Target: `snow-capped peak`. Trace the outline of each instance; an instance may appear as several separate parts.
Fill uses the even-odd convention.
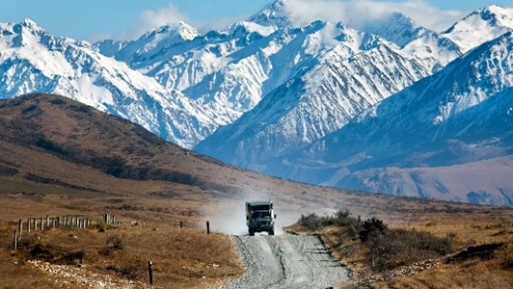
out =
[[[144,44],[143,50],[148,50],[164,43],[167,45],[175,44],[181,42],[192,40],[199,35],[197,29],[191,26],[184,22],[180,22],[175,24],[161,26],[144,34],[138,39],[134,43]]]
[[[290,25],[289,12],[287,6],[286,0],[278,0],[268,5],[263,9],[249,19],[249,22],[253,22],[263,26],[270,26],[277,27],[286,26]]]
[[[164,25],[144,34],[141,38],[160,38],[160,39],[171,36],[177,35],[183,40],[191,40],[198,36],[198,32],[197,29],[182,21],[178,23],[169,25]]]
[[[475,11],[467,16],[443,33],[444,36],[450,39],[454,42],[461,48],[464,53],[478,46],[483,43],[496,38],[509,31],[513,31],[513,8],[508,8],[494,5]]]
[[[428,30],[426,28],[419,26],[410,18],[398,12],[394,12],[379,20],[371,23],[363,27],[364,31],[375,34],[398,45],[400,47],[402,47],[425,34]]]
[[[108,40],[101,41],[95,44],[96,49],[101,53],[108,56],[115,56],[116,59],[128,62],[140,62],[145,60],[144,55],[157,55],[167,50],[171,47],[194,40],[198,35],[197,29],[184,22],[179,22],[179,23],[168,25],[164,25],[147,32],[137,39],[131,41],[123,42]]]
[[[37,23],[29,18],[25,18],[22,22],[19,23],[19,25],[25,28],[27,28],[33,31],[44,31],[44,29],[40,27]]]
[[[226,29],[227,34],[232,34],[237,31],[242,29],[244,33],[257,33],[263,36],[267,36],[273,33],[276,30],[272,27],[268,26],[263,26],[259,24],[254,22],[243,21],[239,21],[234,24],[230,26]]]

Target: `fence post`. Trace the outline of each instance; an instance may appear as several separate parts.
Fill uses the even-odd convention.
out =
[[[28,219],[27,222],[27,233],[30,234],[31,230],[31,219]]]
[[[23,231],[23,226],[22,219],[19,220],[18,229],[18,236],[20,237],[17,237],[21,239]]]
[[[182,228],[183,228],[183,223],[181,220],[179,223],[179,227]]]
[[[148,265],[149,279],[150,285],[153,286],[153,266],[152,261],[148,261]]]
[[[208,234],[210,234],[210,222],[208,221],[206,221],[207,233]]]
[[[43,231],[45,227],[44,226],[44,219],[42,216],[40,219],[40,230]]]
[[[18,243],[17,232],[16,229],[13,234],[13,249],[16,251],[18,247]]]
[[[49,227],[50,227],[50,222],[48,214],[46,217],[46,225],[44,226]]]

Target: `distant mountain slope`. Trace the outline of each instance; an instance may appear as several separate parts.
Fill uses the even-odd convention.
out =
[[[385,45],[380,46],[347,58],[344,46],[339,46],[328,52],[314,68],[270,93],[258,106],[231,125],[221,128],[194,149],[234,164],[256,169],[263,169],[267,161],[315,141],[347,124],[356,114],[368,107],[403,89],[429,73],[423,66],[401,55]]]
[[[342,187],[404,195],[415,195],[462,201],[513,205],[513,181],[504,175],[510,170],[513,147],[513,123],[512,119],[513,95],[513,33],[507,33],[499,38],[484,44],[452,63],[435,75],[422,80],[401,92],[385,100],[375,107],[360,115],[350,124],[319,142],[302,156],[291,156],[285,167],[275,164],[268,172],[287,176],[296,179]]]
[[[312,69],[329,50],[339,50],[340,58],[346,58],[358,53],[372,48],[385,41],[376,36],[366,33],[362,33],[341,24],[317,21],[303,27],[285,26],[277,26],[275,21],[284,22],[285,16],[280,16],[278,20],[267,15],[286,15],[286,11],[273,10],[287,8],[274,3],[247,21],[238,22],[221,31],[212,31],[190,40],[171,45],[159,50],[148,50],[131,48],[146,43],[145,38],[166,28],[160,28],[153,32],[143,35],[140,39],[127,43],[113,57],[148,75],[154,77],[166,88],[181,90],[199,106],[212,118],[220,121],[222,125],[228,125],[253,108],[267,95],[276,88]],[[95,46],[101,51],[104,44],[101,42]],[[135,52],[131,55],[127,55],[126,50]]]
[[[458,45],[443,35],[429,31],[422,34],[417,38],[406,44],[401,50],[402,54],[413,56],[418,61],[427,69],[433,73],[443,69],[447,64],[461,56],[463,53]]]
[[[459,21],[446,31],[441,34],[454,42],[460,47],[463,52],[466,52],[478,46],[483,43],[494,39],[508,32],[513,31],[513,8],[507,8],[493,5],[476,11]]]
[[[369,23],[362,29],[365,31],[377,35],[402,47],[427,33],[432,33],[431,31],[423,27],[416,25],[412,19],[398,12],[394,12],[381,19]]]
[[[27,93],[42,92],[63,94],[87,104],[138,123],[162,137],[185,147],[189,147],[212,132],[216,126],[214,121],[206,116],[197,105],[178,91],[165,90],[156,80],[131,69],[125,64],[106,57],[96,52],[86,43],[52,36],[29,19],[17,24],[0,24],[0,31],[0,70],[2,74],[0,81],[0,98],[10,98]]]

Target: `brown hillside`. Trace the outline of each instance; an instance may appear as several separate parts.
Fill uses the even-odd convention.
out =
[[[214,230],[224,230],[236,227],[244,231],[243,200],[248,199],[259,199],[272,197],[276,205],[280,226],[294,223],[301,214],[345,208],[363,216],[377,216],[393,223],[420,223],[435,219],[454,223],[462,215],[470,222],[480,222],[511,221],[511,212],[506,209],[482,207],[414,199],[403,199],[377,195],[361,194],[290,182],[234,168],[163,141],[139,126],[101,112],[70,99],[54,95],[36,94],[0,102],[0,199],[0,218],[11,220],[21,218],[68,213],[97,214],[108,210],[122,217],[172,223],[182,220],[189,222],[198,222],[207,218],[211,220]]]

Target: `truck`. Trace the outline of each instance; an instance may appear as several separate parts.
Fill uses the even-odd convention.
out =
[[[260,201],[256,202],[245,202],[246,212],[246,219],[248,228],[248,232],[250,236],[254,236],[255,232],[268,232],[269,235],[274,235],[274,227],[276,216],[273,209],[273,203],[270,201]]]

